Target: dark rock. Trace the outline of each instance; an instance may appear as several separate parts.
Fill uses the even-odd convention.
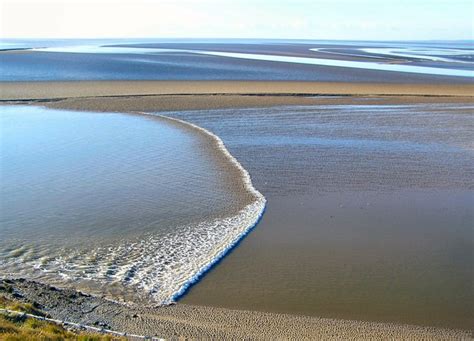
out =
[[[41,307],[43,306],[39,303],[35,301],[32,301],[31,305],[32,304],[34,308],[39,309],[43,308]]]
[[[95,321],[94,324],[94,326],[100,327],[105,329],[109,329],[110,327],[107,323],[100,321]]]
[[[18,291],[14,290],[12,294],[13,297],[18,299],[23,298],[24,298],[24,295]]]

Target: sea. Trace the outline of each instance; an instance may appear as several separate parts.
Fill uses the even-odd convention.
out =
[[[2,39],[0,43],[0,81],[117,80],[271,80],[381,82],[471,82],[473,75],[473,59],[474,51],[472,41],[384,42],[253,40],[157,39],[63,40],[12,40]]]

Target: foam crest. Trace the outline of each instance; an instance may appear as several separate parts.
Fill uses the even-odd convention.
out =
[[[181,284],[179,289],[174,292],[169,303],[178,298],[207,271],[222,258],[257,224],[264,212],[266,203],[265,197],[254,187],[249,173],[227,149],[221,138],[209,131],[199,126],[179,119],[156,114],[154,115],[163,119],[180,123],[196,130],[204,134],[213,140],[217,149],[221,151],[236,168],[240,172],[242,181],[246,190],[256,198],[254,202],[248,205],[234,216],[221,221],[215,222],[209,226],[211,230],[215,232],[213,237],[214,241],[214,246],[210,245],[208,252],[208,257],[196,258],[194,265],[194,270],[190,269],[189,273],[191,276]]]

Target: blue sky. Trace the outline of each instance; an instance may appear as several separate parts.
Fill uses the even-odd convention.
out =
[[[380,40],[459,39],[473,39],[473,1],[459,0],[377,0],[272,0],[233,0],[94,0],[0,0],[1,12],[0,34],[2,38],[77,38],[140,37],[273,38]]]

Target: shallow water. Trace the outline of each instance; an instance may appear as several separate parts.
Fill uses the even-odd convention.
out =
[[[235,190],[242,187],[241,181],[220,151],[215,149],[206,137],[190,128],[167,120],[140,115],[88,113],[53,110],[38,107],[4,106],[0,110],[1,142],[1,158],[0,275],[23,276],[61,285],[72,285],[91,292],[106,293],[112,298],[121,300],[151,298],[160,303],[166,303],[234,238],[242,223],[240,213],[253,199],[244,191]]]
[[[96,54],[134,54],[145,55],[149,54],[178,53],[205,55],[230,58],[265,61],[314,65],[339,67],[396,72],[462,77],[474,77],[473,69],[456,69],[456,64],[452,65],[447,64],[452,68],[445,68],[392,64],[377,62],[339,60],[307,57],[300,57],[280,55],[236,52],[227,52],[207,50],[186,50],[182,49],[148,48],[132,47],[96,46],[80,46],[58,47],[34,49],[34,51],[55,53],[73,53]],[[386,49],[365,49],[364,52],[411,57],[415,56],[407,52],[405,53],[401,52],[397,54]],[[432,57],[430,60],[449,62],[457,62],[453,60]],[[472,54],[472,51],[466,51],[466,53]],[[310,49],[316,51],[319,49]]]
[[[255,185],[268,199],[266,214],[254,233],[182,299],[185,303],[340,318],[468,328],[472,326],[474,300],[472,290],[474,250],[472,234],[474,188],[472,180],[474,172],[474,121],[471,104],[373,105],[365,101],[360,105],[341,105],[181,112],[168,114],[196,123],[220,135],[230,150],[252,175]]]
[[[338,105],[173,112],[165,114],[192,122],[219,135],[232,153],[251,174],[254,184],[269,200],[265,216],[253,233],[183,298],[185,303],[352,319],[470,328],[472,320],[473,218],[473,121],[471,104],[371,105],[369,99],[358,105]],[[252,199],[242,193],[242,184],[214,148],[193,129],[158,118],[137,115],[82,113],[49,110],[33,107],[2,107],[2,201],[0,253],[0,271],[101,293],[114,298],[167,302],[179,288],[163,292],[166,285],[187,283],[198,259],[212,251],[232,229],[236,220],[225,220]]]
[[[8,81],[57,80],[270,80],[317,81],[420,83],[443,82],[471,83],[473,78],[472,45],[467,42],[368,42],[261,40],[191,40],[141,39],[79,40],[18,40],[0,41],[0,80]],[[29,49],[25,50],[1,52],[1,49]]]

